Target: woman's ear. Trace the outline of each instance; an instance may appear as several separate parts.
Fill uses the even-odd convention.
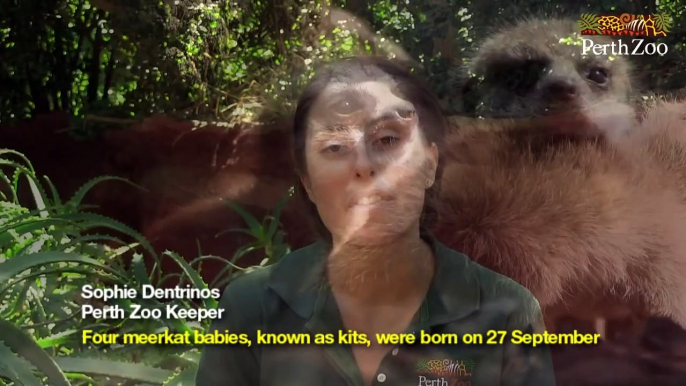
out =
[[[309,199],[314,203],[316,203],[316,202],[313,195],[309,178],[307,175],[302,175],[300,178],[303,186],[308,195]]]
[[[426,188],[428,189],[433,185],[435,181],[438,164],[438,159],[439,155],[438,148],[436,144],[432,142],[430,146],[429,150],[428,158],[426,164],[426,177],[427,175]]]

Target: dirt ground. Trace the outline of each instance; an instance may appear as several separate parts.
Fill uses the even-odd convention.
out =
[[[624,341],[605,342],[592,346],[553,346],[553,356],[558,386],[628,386],[651,385],[676,386],[686,385],[686,332],[668,319],[654,318],[649,321],[644,334],[635,341],[628,339]]]

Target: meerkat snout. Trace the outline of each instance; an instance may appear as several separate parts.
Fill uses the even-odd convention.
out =
[[[555,77],[542,83],[542,92],[543,96],[551,101],[551,103],[568,103],[575,100],[577,97],[579,92],[578,87],[574,79],[570,77]]]

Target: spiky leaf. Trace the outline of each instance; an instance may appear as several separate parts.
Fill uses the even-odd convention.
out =
[[[138,364],[104,359],[63,357],[55,358],[58,365],[66,372],[121,378],[134,381],[155,384],[161,384],[174,375],[172,371],[152,367]]]
[[[182,269],[186,275],[191,281],[196,288],[200,289],[204,289],[208,288],[207,284],[204,281],[200,276],[185,260],[185,259],[176,253],[171,251],[166,251],[164,254],[171,257]],[[218,308],[218,303],[215,299],[210,297],[211,298],[204,299],[205,307],[212,308]]]
[[[6,346],[0,342],[0,378],[6,378],[14,382],[18,385],[31,386],[41,386],[41,382],[33,373],[34,368],[28,363],[20,358]]]
[[[100,176],[89,181],[82,185],[67,203],[73,207],[78,207],[81,203],[88,192],[98,184],[109,180],[114,181],[118,181],[126,183],[131,185],[142,190],[147,191],[146,189],[139,185],[132,182],[127,179],[121,177],[113,176]]]
[[[197,371],[197,367],[191,367],[180,372],[169,379],[165,382],[164,382],[163,386],[195,386],[195,378]]]
[[[96,260],[91,258],[74,254],[54,251],[47,251],[23,256],[19,258],[8,260],[0,264],[0,282],[4,283],[8,281],[13,277],[29,269],[53,263],[68,263],[68,262],[85,264],[99,268],[116,276],[122,276],[119,272]]]
[[[70,384],[64,373],[54,360],[42,349],[32,337],[9,321],[0,320],[0,342],[35,366],[40,371],[47,376],[49,380],[49,384],[57,386],[69,386]]]

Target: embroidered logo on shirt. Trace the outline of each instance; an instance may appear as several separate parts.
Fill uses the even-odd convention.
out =
[[[430,360],[424,359],[417,362],[416,367],[417,373],[420,374],[418,386],[471,386],[471,377],[476,365],[473,360],[460,360],[442,359]]]

